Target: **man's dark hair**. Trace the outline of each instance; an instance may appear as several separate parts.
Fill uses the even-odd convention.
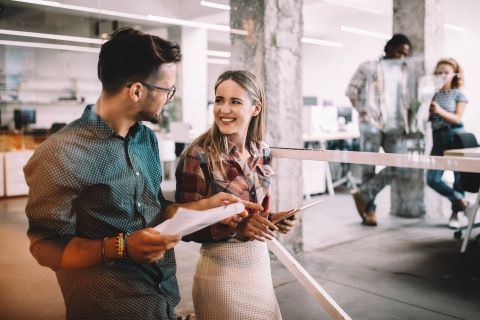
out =
[[[388,53],[389,50],[393,50],[402,45],[408,45],[411,49],[412,47],[410,40],[403,34],[397,33],[399,34],[394,34],[391,39],[387,42],[384,49],[385,53]]]
[[[103,90],[108,93],[115,93],[123,86],[129,83],[140,81],[145,81],[153,76],[157,76],[158,69],[162,63],[177,63],[181,61],[181,52],[180,47],[177,43],[166,40],[154,35],[146,34],[140,31],[130,28],[123,28],[118,30],[111,35],[111,39],[102,45],[100,52],[98,64],[98,77],[102,84]]]

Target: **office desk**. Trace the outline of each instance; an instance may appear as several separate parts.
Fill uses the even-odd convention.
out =
[[[466,251],[473,227],[474,227],[476,215],[479,207],[480,197],[480,190],[478,191],[475,202],[472,207],[467,208],[466,212],[468,220],[467,234],[466,234],[462,244],[461,251],[462,253]],[[468,157],[473,158],[480,158],[480,146],[475,148],[455,149],[447,150],[444,152],[444,156]],[[480,166],[480,159],[479,164]]]
[[[314,142],[319,142],[321,149],[326,149],[326,142],[334,140],[345,140],[358,138],[360,134],[358,130],[350,130],[346,131],[340,131],[324,132],[311,134],[303,133],[303,143]],[[332,196],[334,195],[334,188],[346,182],[348,182],[354,186],[356,186],[352,176],[350,171],[347,172],[347,175],[335,181],[333,181],[330,169],[330,166],[328,162],[325,162],[325,175],[328,193]],[[307,197],[309,196],[307,193]]]
[[[475,147],[477,148],[472,148],[456,149],[446,150],[444,154],[446,156],[458,156],[476,158],[480,158],[480,147]]]

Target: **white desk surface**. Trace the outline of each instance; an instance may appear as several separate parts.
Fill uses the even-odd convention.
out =
[[[445,156],[455,156],[476,158],[480,158],[480,147],[477,147],[473,148],[455,149],[445,150],[444,155]]]

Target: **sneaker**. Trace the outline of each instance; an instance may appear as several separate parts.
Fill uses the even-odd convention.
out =
[[[459,229],[461,226],[460,222],[458,218],[458,217],[454,216],[456,217],[451,217],[449,220],[449,228],[452,229]]]

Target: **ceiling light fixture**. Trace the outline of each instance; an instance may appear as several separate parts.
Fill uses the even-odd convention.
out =
[[[38,48],[53,49],[60,50],[73,51],[91,53],[99,53],[101,48],[95,48],[79,46],[67,45],[56,44],[46,43],[32,42],[16,41],[4,40],[0,40],[0,45],[13,46],[27,47]]]
[[[143,21],[153,21],[165,24],[193,27],[204,28],[210,30],[214,30],[232,33],[242,35],[247,35],[246,30],[232,29],[229,26],[191,21],[183,19],[171,18],[153,15],[147,15],[135,14],[117,11],[88,7],[64,4],[54,1],[32,0],[11,0],[18,2],[34,4],[45,6],[60,8],[108,16],[119,17]]]
[[[207,1],[200,1],[200,4],[203,6],[229,11],[230,10],[230,6],[228,5],[221,4],[213,2]]]
[[[370,13],[378,15],[383,15],[384,13],[383,11],[377,8],[372,7],[364,5],[362,5],[346,1],[334,0],[323,0],[323,2],[332,4],[340,6],[347,7],[361,11]]]
[[[391,34],[387,34],[378,32],[371,31],[363,29],[342,25],[341,28],[342,31],[358,34],[376,38],[385,39],[389,39],[393,36]]]
[[[226,51],[208,50],[207,51],[207,55],[210,56],[226,58],[230,58],[231,56],[231,52]]]
[[[51,34],[44,33],[28,32],[12,30],[0,29],[0,34],[27,37],[46,39],[66,41],[85,43],[98,44],[103,44],[106,40],[91,38],[71,36]]]
[[[444,28],[448,30],[456,31],[461,32],[465,32],[467,31],[466,28],[451,24],[444,24]]]
[[[332,41],[320,39],[311,38],[307,37],[302,37],[301,40],[302,43],[312,44],[331,47],[341,48],[344,46],[343,43]]]

